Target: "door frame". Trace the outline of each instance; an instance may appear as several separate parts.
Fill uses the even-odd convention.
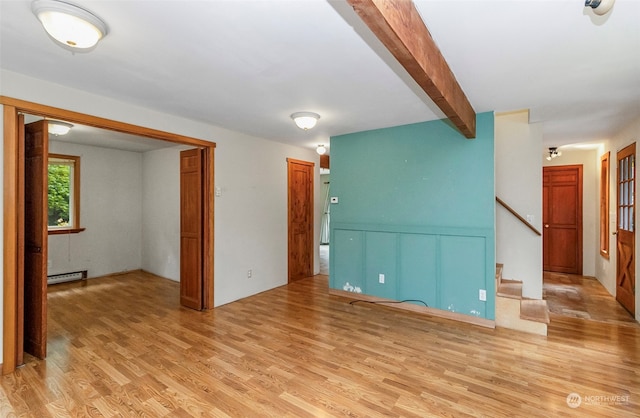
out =
[[[205,257],[203,277],[204,301],[204,309],[212,309],[214,297],[214,160],[215,143],[199,139],[135,125],[13,98],[0,95],[0,103],[3,107],[3,175],[3,237],[4,241],[3,256],[3,345],[2,374],[8,374],[16,370],[18,355],[18,312],[20,301],[18,294],[20,271],[24,268],[21,258],[19,219],[23,216],[24,206],[20,194],[20,182],[23,180],[19,170],[24,161],[24,155],[20,154],[19,114],[24,113],[47,118],[57,119],[108,130],[197,147],[205,149],[204,173],[208,180],[203,187],[203,198],[205,199],[203,225],[203,253]]]

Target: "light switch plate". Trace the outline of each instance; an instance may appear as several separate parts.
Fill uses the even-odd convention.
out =
[[[331,197],[330,199],[330,203],[335,204],[337,204],[339,201],[338,197]]]

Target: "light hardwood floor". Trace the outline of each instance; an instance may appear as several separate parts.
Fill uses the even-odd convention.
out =
[[[87,285],[65,284],[52,287],[49,294],[49,349],[46,361],[32,359],[16,372],[0,379],[0,416],[49,417],[85,416],[212,417],[307,417],[330,416],[368,417],[483,416],[497,417],[574,416],[633,416],[640,413],[640,326],[609,324],[564,317],[552,320],[547,338],[503,329],[494,330],[380,306],[358,303],[351,305],[348,299],[327,295],[327,276],[304,279],[203,313],[181,308],[178,303],[178,284],[143,272],[125,275],[92,280]],[[581,396],[581,406],[569,408],[566,397],[573,392]]]
[[[618,324],[638,324],[629,312],[625,310],[596,278],[562,273],[544,272],[543,277],[543,297],[547,302],[551,315],[559,315]]]

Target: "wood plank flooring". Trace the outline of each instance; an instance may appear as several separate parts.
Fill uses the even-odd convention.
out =
[[[611,416],[637,416],[640,412],[640,325],[606,324],[566,317],[552,320],[547,338],[503,329],[493,330],[376,305],[350,304],[348,299],[328,295],[326,275],[306,279],[201,313],[179,307],[179,284],[142,272],[87,281],[88,285],[64,284],[52,287],[49,294],[49,349],[46,361],[29,358],[25,366],[0,379],[0,416],[5,417],[304,417],[335,416],[364,417],[489,416],[494,417]],[[573,392],[581,396],[572,398],[574,408],[568,407],[567,396]]]
[[[596,278],[577,275],[549,272],[543,272],[543,298],[547,301],[550,312],[555,316],[559,315],[617,324],[638,324],[629,312],[625,310]]]

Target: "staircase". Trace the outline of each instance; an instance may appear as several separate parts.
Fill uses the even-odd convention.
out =
[[[522,281],[502,279],[503,264],[496,264],[496,326],[546,336],[549,322],[549,314],[546,301],[542,299],[530,299],[522,297]]]

